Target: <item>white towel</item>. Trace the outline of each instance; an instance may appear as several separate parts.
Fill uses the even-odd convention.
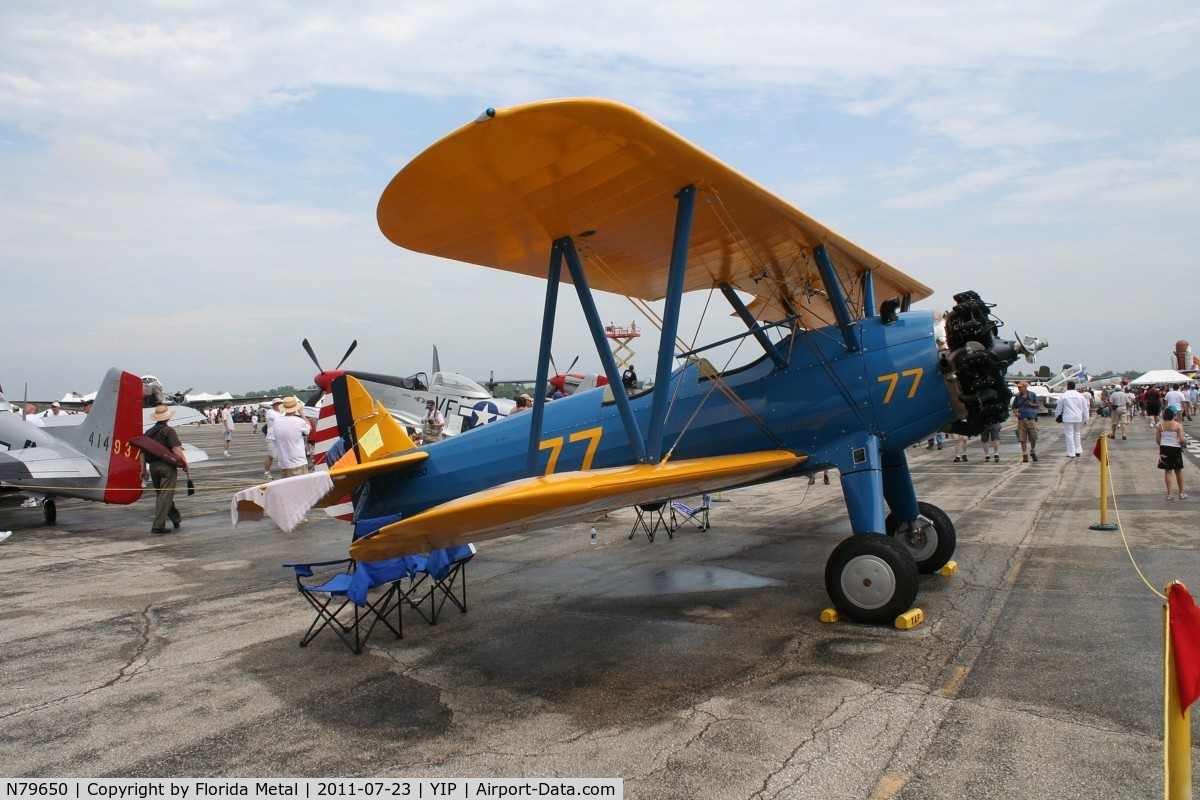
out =
[[[263,519],[264,513],[281,529],[286,532],[293,530],[311,508],[332,488],[333,484],[328,472],[320,471],[282,479],[245,489],[235,494],[231,502],[232,525],[236,526],[241,519],[250,521]]]

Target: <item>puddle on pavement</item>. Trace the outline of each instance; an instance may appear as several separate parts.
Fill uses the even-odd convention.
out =
[[[602,595],[609,597],[631,597],[750,589],[781,585],[781,581],[723,567],[696,565],[680,565],[657,570],[646,574],[631,574],[619,584],[609,587]]]

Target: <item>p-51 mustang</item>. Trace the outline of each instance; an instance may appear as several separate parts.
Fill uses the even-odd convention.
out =
[[[29,424],[22,417],[9,413],[0,414],[0,494],[21,494],[40,499],[46,521],[53,523],[56,518],[55,496],[73,497],[113,504],[130,504],[136,502],[142,494],[139,450],[130,443],[131,439],[142,434],[142,381],[138,376],[110,368],[97,394],[91,412],[80,416],[77,424],[45,428]]]
[[[560,284],[573,284],[610,386],[550,403],[537,397],[533,410],[420,449],[351,376],[331,382],[339,431],[352,450],[330,472],[333,499],[354,488],[356,519],[367,533],[350,546],[355,559],[373,561],[553,526],[608,510],[838,468],[853,534],[834,549],[825,568],[826,589],[837,608],[855,621],[887,622],[914,605],[919,573],[935,572],[951,559],[957,538],[947,514],[916,497],[904,449],[943,428],[971,434],[1007,418],[1010,394],[1005,384],[1006,366],[1045,345],[1040,340],[1002,341],[988,307],[975,292],[963,292],[946,315],[908,310],[932,290],[816,222],[713,157],[631,108],[607,101],[585,99],[544,102],[488,112],[429,147],[395,176],[379,201],[378,222],[387,239],[410,250],[547,279],[537,380],[545,385]],[[597,289],[664,304],[653,389],[631,395],[619,390],[622,381],[591,293]],[[762,356],[747,366],[723,373],[702,355],[722,342],[677,353],[681,296],[694,290],[719,291],[742,320]]]
[[[152,416],[155,406],[164,404],[172,406],[175,413],[168,423],[173,427],[202,422],[206,417],[196,409],[186,405],[191,387],[181,392],[168,393],[158,378],[152,375],[143,375],[141,379],[141,405],[143,409],[143,430],[147,430],[155,424]],[[50,427],[68,426],[78,424],[82,419],[75,413],[45,417],[45,426]],[[74,399],[68,402],[83,406],[94,399],[94,395],[79,395],[73,392]]]
[[[342,365],[358,345],[355,339],[333,371],[322,368],[308,340],[304,339],[301,344],[320,372],[313,378],[319,392],[307,401],[309,405],[316,405],[324,394],[330,391],[330,383],[341,374],[353,375],[401,424],[416,428],[421,427],[428,400],[433,400],[446,421],[446,434],[451,435],[493,422],[508,415],[516,404],[512,400],[494,397],[476,382],[460,374],[441,370],[436,345],[433,349],[432,380],[423,371],[407,377],[341,369]]]
[[[152,414],[156,406],[164,404],[172,406],[175,412],[168,424],[174,427],[202,422],[206,418],[199,410],[187,405],[189,394],[193,391],[192,387],[180,392],[168,393],[159,379],[152,375],[146,375],[141,378],[143,390],[142,400],[143,412],[143,427],[146,431],[155,424]]]

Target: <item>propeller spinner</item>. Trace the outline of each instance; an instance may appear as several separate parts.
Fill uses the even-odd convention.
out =
[[[333,370],[326,371],[321,365],[309,341],[305,337],[302,341],[303,348],[319,371],[313,380],[318,387],[317,392],[307,400],[307,405],[314,406],[319,401],[325,392],[329,391],[331,381],[358,345],[357,340],[353,340],[347,350]]]

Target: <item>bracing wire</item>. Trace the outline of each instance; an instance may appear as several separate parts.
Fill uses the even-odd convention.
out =
[[[739,411],[753,422],[761,430],[773,440],[778,442],[778,438],[742,399],[717,374],[712,376],[713,384],[705,400],[714,389],[721,391]],[[599,271],[622,288],[624,295],[638,308],[643,308],[644,302],[634,296],[629,288],[607,265],[598,255],[593,252],[587,256],[596,264]],[[643,310],[654,326],[661,332],[662,328],[662,319],[646,305]],[[689,350],[687,342],[677,335],[675,344]],[[710,288],[709,300],[714,290]],[[699,328],[695,334],[698,339]],[[736,348],[731,359],[736,355]],[[705,311],[709,304],[706,302]]]
[[[1136,572],[1148,589],[1166,603],[1167,597],[1153,586],[1145,576],[1133,555],[1120,518],[1118,503],[1114,485],[1110,460],[1108,472],[1109,493],[1113,501],[1114,517],[1128,556]]]

